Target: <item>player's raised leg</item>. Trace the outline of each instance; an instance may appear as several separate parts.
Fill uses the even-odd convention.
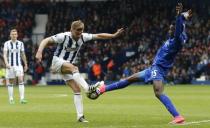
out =
[[[62,75],[63,74],[72,74],[72,76],[75,82],[83,88],[85,92],[89,92],[90,89],[89,86],[82,76],[80,74],[78,68],[70,63],[65,62],[65,64],[64,62],[61,68]]]
[[[169,98],[166,94],[163,94],[164,88],[162,81],[163,80],[154,80],[153,83],[153,87],[155,95],[161,102],[166,108],[169,112],[174,118],[170,123],[175,124],[183,123],[185,120],[178,112],[173,104]]]

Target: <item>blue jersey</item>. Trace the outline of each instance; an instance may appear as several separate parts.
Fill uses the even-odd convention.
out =
[[[170,38],[166,41],[165,41],[163,45],[158,51],[153,62],[153,65],[157,65],[162,67],[165,68],[171,68],[173,65],[175,57],[180,50],[181,50],[183,43],[185,43],[187,39],[186,33],[185,30],[185,20],[184,16],[181,15],[177,17],[176,22],[175,30],[175,34],[173,38]]]
[[[150,67],[138,73],[138,76],[140,80],[144,80],[146,82],[157,80],[161,80],[163,81],[167,74],[170,67],[171,68],[173,66],[174,60],[177,53],[181,50],[183,43],[185,43],[187,39],[187,37],[185,31],[185,20],[183,16],[181,15],[177,17],[176,21],[175,34],[174,38],[170,38],[166,41],[164,42],[163,46],[159,49],[153,62],[153,65]]]

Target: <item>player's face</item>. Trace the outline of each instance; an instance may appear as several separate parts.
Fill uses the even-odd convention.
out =
[[[84,28],[84,26],[82,25],[80,26],[79,26],[73,29],[72,29],[71,33],[72,31],[73,38],[77,39],[76,40],[80,38],[83,32]]]
[[[175,30],[175,26],[171,24],[169,28],[169,31],[168,32],[170,37],[173,37],[174,35]]]
[[[16,31],[11,31],[10,34],[11,40],[17,40],[18,35]]]

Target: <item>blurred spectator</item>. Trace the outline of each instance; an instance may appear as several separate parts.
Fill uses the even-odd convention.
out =
[[[95,80],[100,81],[98,80],[102,80],[102,69],[101,65],[97,60],[94,65],[93,63],[92,70],[93,74],[95,78]]]
[[[102,41],[104,40],[87,43],[86,42],[82,48],[78,58],[78,64],[81,70],[89,74],[89,79],[93,81],[94,77],[92,70],[96,60],[100,66],[100,72],[106,75],[104,79],[111,80],[115,80],[120,76],[126,77],[129,74],[135,73],[149,66],[152,62],[154,56],[161,44],[166,38],[169,25],[175,19],[174,15],[175,15],[174,7],[177,1],[173,0],[159,0],[159,2],[152,0],[143,0],[139,1],[133,0],[125,0],[121,1],[83,2],[78,3],[76,2],[55,2],[44,4],[41,2],[19,2],[13,3],[9,1],[0,3],[0,45],[7,39],[8,31],[11,26],[15,26],[21,30],[20,39],[30,43],[25,43],[26,47],[27,57],[29,61],[33,65],[37,65],[32,55],[35,53],[37,46],[32,46],[30,39],[31,37],[31,32],[34,25],[34,16],[35,12],[48,14],[48,21],[46,29],[46,36],[53,35],[56,33],[67,31],[72,20],[80,19],[86,23],[87,25],[84,32],[112,32],[116,29],[122,27],[126,28],[125,35],[114,40]],[[177,55],[173,69],[168,73],[168,81],[175,83],[187,83],[203,74],[207,80],[210,80],[210,70],[209,72],[210,54],[210,23],[209,14],[210,2],[206,0],[201,2],[196,0],[189,0],[182,3],[193,10],[194,14],[190,27],[187,26],[187,31],[189,38],[188,42],[186,43],[181,52]],[[54,46],[50,46],[45,51],[43,56],[44,60],[43,64],[44,72],[49,72],[51,55],[54,50]],[[123,51],[128,50],[129,49],[133,50],[138,49],[134,56],[123,59]]]
[[[75,6],[70,3],[60,2],[52,5],[59,9],[49,11],[50,19],[47,28],[47,35],[64,31],[68,28],[69,22],[76,18],[82,19],[87,25],[86,32],[93,31],[109,32],[114,30],[116,27],[127,26],[127,30],[125,34],[124,38],[120,38],[106,42],[104,41],[100,41],[93,43],[86,43],[82,50],[81,54],[79,58],[79,63],[88,63],[90,69],[95,64],[90,64],[98,59],[101,64],[102,72],[106,72],[105,79],[113,79],[115,77],[120,75],[125,77],[129,74],[135,73],[149,66],[152,62],[154,56],[161,44],[166,38],[169,25],[175,18],[169,10],[174,7],[177,1],[163,0],[157,3],[152,0],[132,1],[125,1],[118,2],[120,1],[97,2],[93,3],[85,2],[79,5]],[[210,55],[209,34],[208,28],[210,19],[206,18],[208,12],[209,4],[202,4],[202,9],[200,4],[196,0],[184,1],[184,5],[191,5],[193,10],[195,10],[195,15],[188,30],[189,39],[182,51],[177,57],[175,63],[175,67],[169,73],[169,81],[177,81],[174,83],[188,83],[190,80],[195,78],[198,73],[197,68],[199,63],[204,61],[209,63],[209,58],[205,57]],[[134,49],[138,47],[138,51],[135,56],[124,61],[119,61],[124,57],[119,56],[122,51],[128,49]],[[123,66],[125,62],[132,67]],[[61,25],[61,18],[64,21]],[[91,76],[91,72],[89,72],[89,76]],[[78,9],[82,7],[84,9]],[[176,13],[172,10],[174,14]],[[71,11],[71,13],[67,12]]]

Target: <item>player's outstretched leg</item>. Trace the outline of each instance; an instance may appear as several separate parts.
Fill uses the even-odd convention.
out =
[[[126,87],[131,83],[127,80],[123,80],[116,82],[109,85],[105,85],[104,82],[100,82],[100,84],[98,85],[101,85],[97,87],[96,90],[97,94],[100,95],[108,91],[113,91],[119,89],[121,89]]]
[[[94,91],[94,89],[89,93],[87,95],[88,98],[93,99],[93,100],[98,98],[99,96],[108,91],[111,91],[124,88],[128,86],[131,82],[130,82],[127,80],[121,80],[123,81],[116,82],[109,85],[105,85],[104,82],[105,81],[97,82],[94,86],[96,87],[92,87],[96,89]]]
[[[162,82],[163,81],[153,81],[154,87],[153,85],[154,91],[156,96],[167,109],[174,118],[170,123],[171,124],[177,124],[184,123],[185,120],[184,117],[181,116],[178,112],[173,104],[169,98],[169,97],[162,93],[164,89]]]
[[[136,73],[125,79],[111,84],[109,85],[105,85],[103,81],[98,83],[100,85],[98,86],[97,87],[95,92],[92,92],[97,94],[95,95],[99,95],[98,96],[104,93],[109,91],[113,91],[115,90],[124,88],[133,83],[136,82],[143,80],[145,73],[145,71],[140,71],[142,72]]]

